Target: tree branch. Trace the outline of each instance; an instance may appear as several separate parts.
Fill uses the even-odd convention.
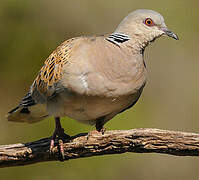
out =
[[[156,129],[134,129],[130,130],[122,130],[106,131],[104,135],[100,135],[99,133],[91,134],[88,139],[87,133],[76,135],[71,138],[70,142],[64,141],[64,148],[65,156],[66,160],[100,155],[113,154],[118,154],[127,152],[146,153],[162,153],[179,156],[199,156],[199,134],[193,133],[189,133],[173,131],[162,130]],[[1,145],[0,148],[0,167],[6,167],[24,165],[36,163],[38,162],[59,160],[59,148],[56,146],[54,149],[54,155],[50,155],[49,152],[50,138],[46,138],[37,141],[23,144]]]

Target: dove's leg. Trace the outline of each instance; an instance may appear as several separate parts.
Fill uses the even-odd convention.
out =
[[[105,117],[101,117],[97,119],[96,124],[95,126],[97,131],[102,133],[102,135],[105,133],[106,129],[105,130],[104,125],[106,121],[105,122]]]
[[[95,126],[96,128],[96,130],[93,130],[89,132],[87,136],[87,140],[91,137],[89,136],[96,135],[102,135],[105,133],[106,129],[103,127],[106,121],[103,119],[105,119],[104,115],[103,117],[97,118]]]
[[[60,121],[60,117],[55,117],[55,129],[53,135],[51,139],[50,148],[50,153],[53,153],[54,144],[56,139],[58,140],[59,144],[59,148],[62,160],[64,160],[64,152],[63,143],[63,139],[69,139],[70,137],[70,136],[64,133],[64,130],[61,125]]]

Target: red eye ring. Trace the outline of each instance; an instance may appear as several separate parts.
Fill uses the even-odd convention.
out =
[[[148,26],[154,26],[154,23],[152,19],[151,18],[147,18],[146,20],[145,18],[144,24]]]

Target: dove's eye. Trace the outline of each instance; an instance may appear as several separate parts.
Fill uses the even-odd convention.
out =
[[[154,24],[153,20],[149,18],[147,18],[146,20],[145,18],[144,24],[146,24],[148,26],[153,26]]]

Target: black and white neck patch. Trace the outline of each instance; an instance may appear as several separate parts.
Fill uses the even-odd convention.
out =
[[[115,45],[120,46],[120,44],[125,42],[131,39],[130,38],[128,35],[120,33],[114,33],[112,34],[111,34],[105,39],[112,43],[117,44]]]

